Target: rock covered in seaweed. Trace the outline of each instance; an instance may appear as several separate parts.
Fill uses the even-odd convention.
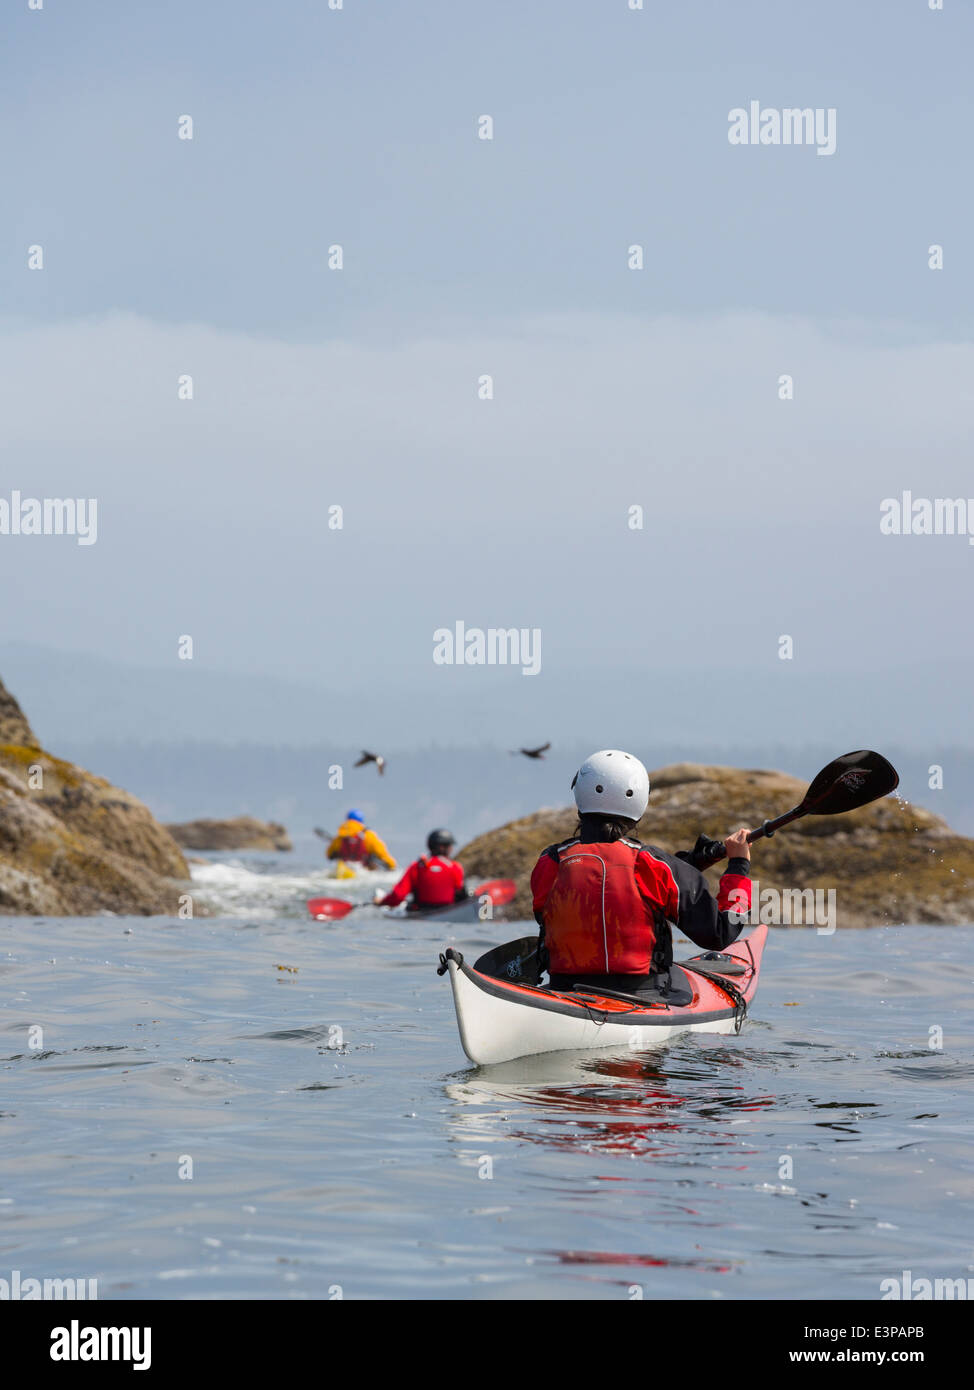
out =
[[[139,799],[73,764],[50,755],[41,748],[17,702],[0,681],[0,914],[91,915],[107,912],[142,915],[176,912],[190,872],[174,840]]]

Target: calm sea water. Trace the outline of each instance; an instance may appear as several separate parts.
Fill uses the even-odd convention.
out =
[[[97,1278],[99,1298],[375,1298],[534,1298],[878,1298],[885,1277],[974,1277],[974,1033],[969,1002],[974,971],[974,928],[879,928],[824,936],[798,928],[773,931],[751,1019],[739,1037],[693,1036],[652,1053],[561,1054],[477,1070],[461,1054],[448,982],[434,973],[444,943],[472,952],[526,931],[514,923],[451,929],[390,921],[364,908],[335,925],[305,918],[303,897],[336,886],[281,857],[251,858],[194,871],[224,915],[205,919],[0,919],[0,1276]]]

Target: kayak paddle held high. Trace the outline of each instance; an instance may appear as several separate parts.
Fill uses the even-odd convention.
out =
[[[882,755],[870,750],[858,750],[838,757],[821,770],[812,781],[804,798],[798,806],[750,831],[747,837],[749,843],[772,836],[781,828],[807,815],[831,815],[845,813],[867,805],[893,792],[899,784],[899,774]],[[703,869],[719,862],[727,853],[721,841],[710,841],[702,836],[694,850],[686,857],[695,867]]]

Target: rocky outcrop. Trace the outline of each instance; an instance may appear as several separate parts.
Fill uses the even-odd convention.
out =
[[[285,827],[278,823],[260,821],[247,815],[231,819],[202,819],[180,824],[169,824],[165,827],[181,847],[194,850],[248,850],[291,851],[293,846]]]
[[[889,797],[846,815],[804,818],[752,847],[752,874],[762,890],[834,889],[837,926],[889,925],[905,923],[954,924],[974,922],[974,840],[955,834],[938,815]],[[800,803],[808,785],[783,773],[678,763],[650,774],[652,789],[648,810],[634,833],[642,841],[670,851],[690,848],[701,831],[719,837],[742,825],[756,826]],[[541,850],[570,836],[577,821],[574,809],[543,810],[478,837],[457,855],[471,878],[514,877],[519,894],[502,914],[508,919],[533,919],[527,880]],[[716,888],[719,866],[706,874]]]
[[[0,745],[11,745],[37,747],[37,740],[17,701],[6,689],[0,681]]]
[[[175,913],[190,874],[178,846],[141,801],[98,777],[41,749],[16,700],[0,682],[0,914],[63,915]]]

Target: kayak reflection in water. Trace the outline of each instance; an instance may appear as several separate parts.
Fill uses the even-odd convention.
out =
[[[464,873],[460,864],[451,858],[455,841],[449,830],[435,829],[429,834],[427,842],[429,854],[422,856],[411,864],[401,879],[387,895],[376,898],[376,906],[396,907],[408,896],[407,912],[448,905],[467,899],[468,892],[464,884]]]
[[[643,844],[630,834],[647,807],[650,789],[648,773],[639,759],[617,749],[593,753],[580,767],[572,783],[579,819],[574,837],[543,851],[531,876],[534,914],[541,929],[542,960],[546,955],[550,989],[567,990],[576,984],[611,989],[676,1004],[691,1001],[690,985],[683,972],[673,970],[672,925],[705,950],[722,951],[739,936],[751,901],[750,849],[745,828],[725,839],[728,860],[716,901],[694,859],[713,843],[701,835],[693,851],[676,855]]]
[[[374,832],[365,826],[365,818],[359,810],[350,809],[345,820],[328,846],[326,857],[331,860],[360,864],[367,869],[378,868],[381,863],[391,870],[396,868],[396,862],[384,844]]]

